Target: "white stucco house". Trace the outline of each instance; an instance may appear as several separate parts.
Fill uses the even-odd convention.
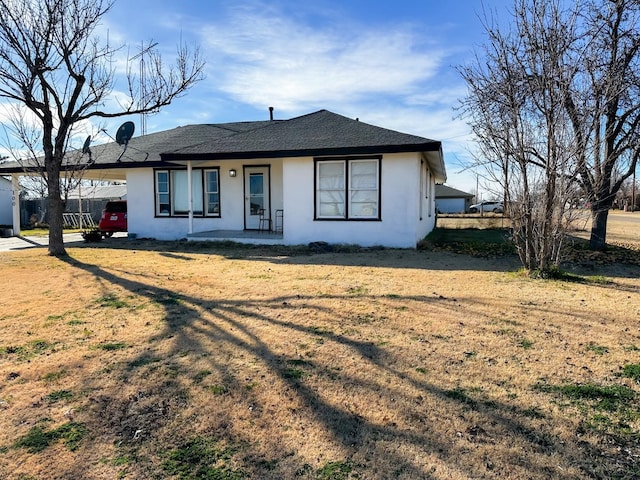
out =
[[[92,162],[86,174],[105,179],[127,181],[128,233],[139,238],[206,240],[226,239],[250,243],[294,245],[319,242],[412,248],[435,227],[435,184],[447,180],[441,142],[371,125],[324,110],[291,119],[192,125],[132,138],[126,147],[115,142],[91,147]],[[15,165],[3,164],[0,173],[18,175],[23,171]]]

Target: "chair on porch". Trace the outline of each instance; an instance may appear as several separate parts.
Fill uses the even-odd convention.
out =
[[[277,209],[275,212],[275,217],[274,232],[277,233],[283,233],[283,209]]]
[[[269,231],[270,233],[272,225],[270,216],[268,215],[267,214],[265,209],[259,209],[258,214],[259,212],[259,223],[258,230],[261,231]]]

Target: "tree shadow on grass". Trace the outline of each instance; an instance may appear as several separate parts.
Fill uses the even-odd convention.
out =
[[[290,430],[303,431],[299,425],[315,425],[318,430],[308,432],[316,443],[331,448],[365,478],[442,478],[446,476],[512,478],[531,473],[531,478],[551,478],[561,476],[547,461],[552,458],[567,472],[563,478],[583,478],[588,475],[593,453],[577,443],[570,445],[552,436],[553,426],[531,416],[528,409],[493,399],[476,398],[476,394],[437,385],[439,381],[397,368],[392,346],[383,347],[379,342],[316,326],[308,320],[314,313],[339,318],[346,313],[304,299],[304,308],[298,316],[295,310],[301,302],[300,296],[288,295],[267,299],[207,299],[194,297],[115,274],[70,257],[65,259],[71,266],[90,273],[106,286],[114,285],[163,307],[162,329],[149,340],[149,348],[126,362],[122,381],[136,381],[135,370],[169,361],[187,352],[225,382],[226,393],[218,398],[226,407],[234,404],[245,413],[214,411],[222,417],[203,429],[245,446],[236,458],[249,478],[285,478],[295,472],[299,478],[313,478],[313,471],[305,467],[314,459],[293,448],[284,439],[296,440],[302,445],[308,440]],[[159,454],[188,432],[179,430],[168,437],[165,429],[184,426],[180,411],[189,408],[191,381],[198,373],[194,370],[168,379],[159,387],[124,399],[118,388],[101,392],[95,407],[99,421],[109,429],[115,440],[135,450],[159,442],[152,450]],[[277,403],[292,405],[291,425],[278,427],[270,417],[287,408],[270,404],[259,389],[246,387],[253,384],[246,365],[251,365],[262,378],[260,389],[278,385]],[[304,357],[291,351],[293,346],[316,339],[344,355],[340,360],[320,356]],[[396,297],[397,302],[423,302],[446,315],[450,305],[437,297]],[[491,458],[495,444],[504,444],[504,438],[522,448],[507,459]],[[243,418],[262,427],[271,438],[253,438],[234,424]],[[153,353],[154,342],[170,339],[173,345],[166,358]],[[356,374],[334,369],[346,360],[360,366]],[[332,298],[338,302],[349,302],[349,296]],[[473,303],[468,299],[466,307],[473,315]],[[269,329],[271,336],[262,336],[263,329]]]
[[[158,251],[162,255],[187,260],[189,254],[220,255],[230,259],[241,259],[294,264],[323,265],[367,265],[380,268],[421,269],[449,271],[466,270],[506,272],[516,271],[522,267],[517,255],[481,242],[441,244],[432,249],[419,250],[384,248],[363,248],[353,245],[329,245],[325,251],[305,245],[285,246],[239,244],[230,242],[204,242],[137,240],[119,238],[100,245],[89,245],[94,248]],[[587,249],[583,239],[569,238],[566,256],[560,268],[585,276],[604,275],[634,279],[640,277],[640,249],[627,246],[609,245],[606,252],[594,252]]]
[[[184,259],[187,254],[218,255],[231,259],[242,259],[263,261],[267,260],[277,264],[284,263],[319,265],[343,265],[347,266],[364,264],[384,268],[397,268],[449,270],[508,271],[516,270],[520,264],[514,255],[490,254],[475,257],[446,251],[436,251],[374,247],[369,248],[352,245],[329,245],[324,249],[313,248],[306,245],[289,246],[241,244],[215,241],[203,242],[140,240],[114,239],[117,241],[100,245],[91,245],[91,248],[106,248],[134,250],[156,251],[165,256],[177,255]]]

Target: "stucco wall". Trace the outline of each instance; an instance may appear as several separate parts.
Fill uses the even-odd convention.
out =
[[[311,158],[292,158],[284,160],[284,183],[285,225],[284,238],[286,244],[304,244],[315,241],[325,241],[329,243],[343,243],[370,246],[382,245],[392,247],[414,248],[418,239],[433,226],[433,219],[425,216],[421,222],[419,209],[420,199],[420,160],[417,154],[384,155],[382,160],[381,193],[381,221],[366,221],[314,220],[314,166]]]
[[[292,245],[320,241],[367,246],[383,245],[389,247],[411,248],[431,230],[435,223],[434,187],[426,188],[426,172],[420,173],[421,163],[419,154],[394,154],[383,156],[381,167],[381,221],[360,221],[314,220],[314,163],[312,158],[304,157],[271,160],[271,202],[272,216],[276,209],[284,208],[284,222],[283,237],[284,243]],[[127,176],[129,212],[129,232],[138,236],[166,240],[186,238],[189,229],[188,218],[154,217],[154,180],[153,169],[130,170]],[[213,230],[244,230],[244,214],[243,165],[265,165],[266,161],[226,161],[206,164],[220,167],[221,218],[194,218],[193,233]],[[231,168],[237,169],[238,175],[232,179],[228,173]]]
[[[140,238],[154,238],[160,240],[173,240],[185,238],[189,231],[189,220],[185,217],[155,217],[154,194],[154,172],[152,168],[144,169],[130,170],[127,175],[128,222],[129,228],[129,233],[134,233]],[[259,160],[242,162],[227,161],[193,165],[194,168],[209,167],[220,167],[220,200],[221,214],[220,218],[194,217],[193,222],[193,232],[200,232],[214,230],[244,230],[244,187],[242,175],[243,165],[264,165],[269,163]],[[282,161],[276,160],[270,163],[271,183],[271,200],[272,212],[282,207]],[[229,177],[229,169],[236,169],[237,177]]]
[[[433,174],[429,169],[426,161],[417,160],[420,164],[419,169],[416,165],[415,175],[418,180],[417,195],[420,199],[420,209],[415,231],[413,247],[429,233],[432,231],[435,226],[436,217],[435,204],[435,183]]]

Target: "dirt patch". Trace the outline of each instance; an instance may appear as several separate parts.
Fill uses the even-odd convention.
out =
[[[632,265],[607,267],[606,275],[597,268],[579,281],[534,281],[518,273],[517,263],[505,257],[477,258],[444,252],[396,250],[314,253],[305,250],[126,241],[93,247],[70,248],[67,260],[48,257],[42,249],[0,254],[3,277],[0,331],[0,477],[9,479],[132,478],[393,478],[404,479],[497,478],[632,478],[639,475],[640,389],[634,374],[640,361],[640,270]],[[38,435],[48,442],[40,452],[21,447],[21,440]]]

